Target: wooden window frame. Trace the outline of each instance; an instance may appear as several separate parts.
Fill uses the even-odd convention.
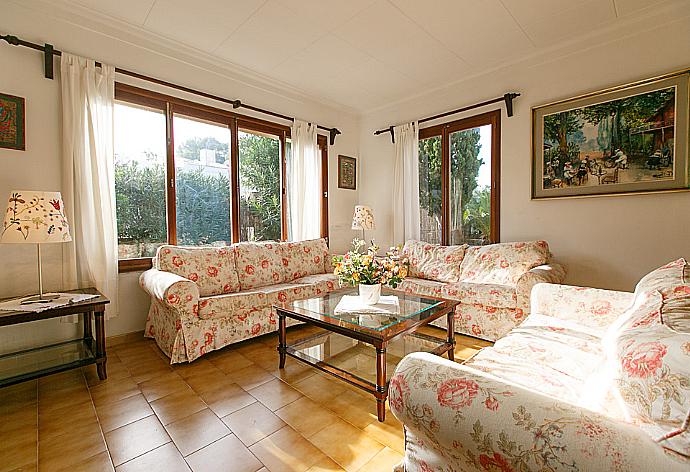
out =
[[[441,169],[442,210],[441,219],[442,223],[441,238],[441,244],[446,245],[450,243],[450,197],[449,193],[450,185],[450,137],[452,133],[487,125],[492,125],[491,150],[491,216],[490,243],[500,242],[500,164],[501,154],[500,150],[501,134],[501,110],[496,110],[425,128],[419,130],[419,140],[435,137],[441,137],[441,150],[442,154]]]
[[[175,149],[173,117],[179,115],[202,120],[227,127],[231,134],[230,152],[231,182],[231,242],[236,243],[240,241],[239,214],[239,189],[240,185],[239,166],[239,130],[269,134],[277,137],[280,142],[281,174],[281,240],[287,240],[287,187],[284,177],[286,173],[286,143],[292,129],[288,126],[244,115],[153,91],[115,82],[115,101],[144,106],[158,110],[166,115],[166,224],[167,244],[177,244],[176,224],[175,163]],[[317,141],[321,154],[322,173],[321,222],[321,237],[328,238],[328,141],[326,136],[318,134]],[[118,260],[118,272],[142,271],[152,267],[152,257]]]

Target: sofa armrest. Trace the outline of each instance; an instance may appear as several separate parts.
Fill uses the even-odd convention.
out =
[[[391,411],[405,426],[407,443],[403,469],[407,471],[436,470],[482,471],[487,470],[609,470],[630,471],[661,470],[682,470],[683,465],[667,457],[662,448],[638,427],[574,406],[525,388],[505,382],[490,374],[426,353],[415,353],[405,357],[398,365],[390,381],[389,398]]]
[[[568,320],[572,320],[587,326],[598,328],[604,328],[610,325],[630,307],[634,300],[634,293],[584,287],[552,284],[538,284],[533,287],[531,295],[531,314],[538,314]]]
[[[524,273],[518,280],[516,285],[517,303],[517,307],[522,310],[525,315],[530,314],[530,300],[532,288],[539,283],[547,283],[558,284],[562,283],[565,278],[566,272],[565,268],[561,264],[553,263],[537,266]]]
[[[152,297],[162,304],[179,313],[182,318],[191,319],[198,319],[198,314],[199,293],[198,286],[190,280],[173,273],[162,271],[155,269],[149,269],[141,274],[139,281],[141,287]]]

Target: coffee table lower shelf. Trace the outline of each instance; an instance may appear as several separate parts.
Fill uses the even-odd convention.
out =
[[[377,401],[377,411],[378,421],[385,421],[385,402],[388,396],[389,378],[386,373],[392,373],[400,360],[406,355],[413,352],[428,352],[439,356],[454,350],[454,345],[443,339],[415,332],[402,335],[389,342],[385,347],[378,347],[360,340],[324,329],[318,333],[298,340],[290,344],[280,344],[277,349],[281,355],[280,368],[284,367],[286,356],[291,357],[320,370],[374,395]]]

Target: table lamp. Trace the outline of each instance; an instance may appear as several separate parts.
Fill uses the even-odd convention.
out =
[[[9,197],[0,238],[0,243],[33,243],[37,245],[39,295],[26,299],[21,303],[39,303],[59,298],[59,295],[47,295],[43,293],[41,254],[41,244],[48,243],[60,243],[72,241],[68,224],[65,216],[62,198],[60,192],[24,191],[12,191]]]
[[[364,231],[366,230],[375,229],[375,225],[374,220],[373,213],[370,207],[363,205],[356,205],[354,212],[351,229],[356,230],[362,230],[362,240],[364,240]]]

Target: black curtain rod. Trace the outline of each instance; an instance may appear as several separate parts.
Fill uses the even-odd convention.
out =
[[[232,105],[235,109],[240,107],[274,117],[294,122],[295,118],[268,110],[243,103],[239,100],[232,100],[180,85],[117,67],[114,70],[118,73],[174,89],[193,94],[217,101]],[[56,49],[50,44],[47,43],[42,46],[38,44],[23,40],[14,35],[0,35],[0,39],[4,40],[11,45],[27,47],[44,53],[44,64],[45,78],[54,79],[53,56],[61,56],[62,52]],[[337,135],[342,134],[340,130],[317,125],[317,128],[329,132],[330,144],[333,145]],[[101,62],[96,62],[96,66],[101,66]]]
[[[500,97],[485,101],[461,108],[424,118],[418,120],[418,123],[423,123],[466,111],[478,108],[495,103],[501,102],[505,102],[508,117],[513,117],[513,100],[521,95],[518,93],[507,93]],[[390,133],[392,142],[395,142],[394,130],[394,126],[391,125],[389,128],[377,130],[372,134],[377,135],[386,133]]]

